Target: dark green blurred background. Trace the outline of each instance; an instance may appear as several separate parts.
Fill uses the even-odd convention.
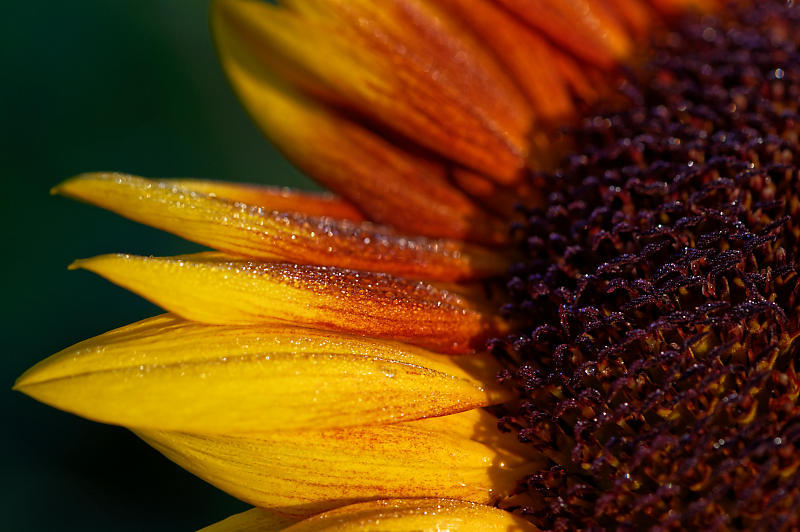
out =
[[[206,0],[86,0],[71,2],[33,0],[5,3],[0,24],[0,100],[3,239],[3,435],[2,529],[9,530],[192,530],[248,507],[179,469],[124,429],[92,423],[43,405],[9,389],[15,378],[29,366],[72,343],[159,312],[154,306],[86,272],[67,272],[66,267],[75,258],[116,251],[146,254],[176,254],[198,248],[180,239],[133,223],[100,210],[47,194],[51,185],[82,171],[115,170],[155,177],[204,177],[312,187],[265,142],[235,99],[220,70],[209,37]]]

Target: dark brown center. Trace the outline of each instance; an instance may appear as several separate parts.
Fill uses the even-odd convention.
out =
[[[494,342],[493,350],[509,369],[499,377],[520,392],[520,406],[501,420],[501,429],[516,431],[534,454],[547,456],[551,467],[525,478],[511,504],[541,528],[563,530],[597,527],[684,529],[746,528],[789,529],[800,527],[800,340],[800,177],[798,170],[800,122],[800,10],[785,2],[770,1],[725,12],[719,18],[688,18],[656,43],[651,61],[623,84],[631,103],[624,111],[593,116],[570,134],[579,151],[568,158],[557,174],[533,177],[549,190],[546,207],[525,212],[526,222],[516,229],[525,260],[513,267],[507,284],[512,302],[505,311],[521,324],[514,336]]]

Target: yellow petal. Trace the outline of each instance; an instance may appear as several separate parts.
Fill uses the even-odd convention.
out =
[[[120,174],[85,174],[66,181],[54,188],[54,192],[95,204],[137,221],[171,232],[188,239],[217,249],[255,258],[387,272],[411,277],[450,281],[484,277],[505,271],[505,261],[498,255],[478,247],[454,241],[403,237],[385,228],[366,223],[358,224],[342,220],[265,210],[211,196],[169,183]]]
[[[129,255],[105,255],[77,261],[70,267],[90,270],[124,287],[185,318],[211,324],[249,324],[272,323],[296,324],[404,341],[445,353],[461,353],[482,347],[487,339],[505,331],[508,327],[482,304],[423,282],[411,281],[385,274],[294,264],[256,262],[212,252],[173,257],[145,257]]]
[[[392,499],[359,503],[341,507],[307,519],[293,526],[274,521],[263,509],[255,508],[232,516],[204,529],[200,532],[269,532],[281,530],[296,532],[335,530],[340,531],[394,531],[405,532],[410,530],[423,532],[456,531],[478,531],[525,532],[539,530],[534,526],[515,515],[489,506],[447,499]]]
[[[391,532],[419,531],[424,532],[453,531],[465,531],[530,532],[539,530],[527,521],[508,512],[489,506],[462,501],[442,499],[395,499],[359,503],[332,510],[310,518],[287,528],[285,532],[346,531]]]
[[[76,344],[34,366],[18,379],[15,388],[41,401],[94,420],[139,428],[209,433],[224,433],[328,428],[393,422],[454,413],[507,400],[510,393],[493,384],[498,367],[487,354],[452,358],[402,344],[286,326],[242,328],[203,325],[166,315],[145,320]]]
[[[233,515],[219,522],[213,524],[200,530],[199,532],[270,532],[283,530],[297,521],[260,508],[253,508],[247,511]]]
[[[534,469],[525,459],[499,451],[476,441],[440,431],[426,429],[423,422],[412,424],[399,424],[320,431],[279,432],[247,437],[196,435],[172,432],[136,431],[143,439],[182,467],[242,500],[293,517],[304,517],[352,502],[391,497],[409,498],[426,497],[444,497],[489,504],[513,490],[519,480]]]
[[[410,148],[388,140],[344,114],[300,92],[275,76],[235,39],[229,41],[223,31],[218,41],[224,66],[242,101],[269,138],[300,168],[322,184],[356,204],[371,220],[386,224],[409,233],[423,236],[456,238],[489,243],[499,243],[507,239],[507,229],[447,181],[447,164],[423,153],[412,153]]]
[[[305,2],[288,2],[290,9],[250,0],[218,0],[212,13],[213,26],[224,65],[233,46],[249,54],[305,90],[351,113],[364,116],[365,122],[376,123],[455,162],[483,172],[503,182],[515,181],[524,167],[527,150],[527,136],[532,122],[530,109],[512,81],[476,39],[443,11],[415,0]]]
[[[364,221],[364,216],[354,206],[331,194],[323,193],[303,192],[284,187],[271,187],[254,184],[182,178],[163,180],[166,185],[173,185],[220,198],[245,204],[270,211],[287,212],[295,212],[311,216],[328,217],[354,221]]]
[[[410,426],[421,426],[428,430],[439,431],[446,434],[455,435],[482,443],[494,449],[501,450],[505,453],[528,457],[529,463],[538,462],[541,468],[547,467],[543,460],[532,448],[530,444],[521,443],[515,432],[501,432],[498,428],[498,418],[481,407],[456,414],[437,417],[432,417],[417,421],[406,422]]]

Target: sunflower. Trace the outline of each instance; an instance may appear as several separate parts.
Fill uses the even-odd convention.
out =
[[[189,179],[152,179],[113,173],[83,174],[53,190],[208,246],[214,251],[171,257],[104,255],[74,262],[160,305],[167,313],[88,339],[39,363],[18,379],[15,388],[41,401],[97,421],[125,426],[180,466],[257,508],[213,525],[214,530],[431,529],[518,530],[614,527],[792,528],[800,490],[800,429],[796,370],[798,209],[797,168],[792,162],[798,131],[797,11],[776,2],[721,7],[716,1],[463,0],[299,1],[217,0],[212,10],[212,26],[223,66],[243,104],[281,151],[337,196]]]

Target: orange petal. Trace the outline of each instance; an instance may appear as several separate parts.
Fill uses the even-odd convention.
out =
[[[507,454],[470,439],[436,430],[427,430],[422,421],[411,425],[405,423],[333,430],[268,433],[257,436],[209,436],[157,431],[137,431],[142,438],[177,464],[234,496],[254,505],[266,508],[291,517],[304,517],[353,502],[390,497],[412,498],[421,497],[444,497],[483,503],[492,503],[515,488],[520,478],[534,469],[524,458]]]
[[[459,169],[453,171],[452,177],[459,186],[486,204],[489,209],[508,220],[512,220],[520,216],[517,205],[529,205],[540,200],[541,188],[533,188],[527,183],[519,185],[513,188],[501,187],[491,182],[483,176],[467,170]],[[541,156],[536,163],[549,168],[556,164],[556,155],[561,152],[554,146],[549,146],[549,154]]]
[[[351,204],[329,193],[322,193],[304,192],[284,187],[271,187],[254,184],[181,178],[162,180],[166,185],[173,185],[227,200],[244,203],[254,207],[261,208],[269,211],[294,212],[316,217],[329,217],[353,221],[365,221],[364,215]]]
[[[379,271],[416,278],[449,281],[479,278],[504,272],[505,266],[503,257],[479,247],[455,241],[403,237],[385,228],[367,223],[358,224],[342,220],[265,210],[211,196],[169,183],[120,174],[95,173],[82,175],[68,180],[54,188],[54,192],[95,204],[137,221],[174,233],[190,240],[222,250],[255,258]]]
[[[228,64],[230,53],[247,54],[280,73],[305,90],[337,106],[364,117],[366,122],[377,123],[447,158],[506,182],[518,180],[527,152],[527,138],[532,118],[529,106],[500,66],[472,35],[441,11],[418,0],[389,0],[377,3],[368,0],[288,2],[290,10],[251,0],[218,0],[214,6],[213,25],[223,64]]]
[[[604,68],[614,68],[620,59],[627,57],[633,48],[630,37],[604,4],[595,0],[499,0],[505,7],[517,16],[577,56],[594,65]]]
[[[477,205],[447,182],[444,162],[389,141],[341,113],[303,94],[277,79],[240,46],[221,38],[222,58],[227,72],[245,105],[267,135],[296,165],[319,182],[352,202],[373,221],[387,224],[411,234],[435,237],[457,238],[490,243],[503,242],[507,237],[507,228],[490,217]]]
[[[574,57],[555,47],[551,47],[551,53],[552,59],[558,67],[560,72],[566,81],[574,97],[584,102],[591,104],[595,104],[608,89],[595,85],[589,72],[595,69],[595,67],[579,60]]]
[[[390,532],[419,531],[433,532],[444,530],[456,532],[461,531],[533,532],[539,529],[520,517],[494,507],[462,501],[442,499],[395,499],[360,503],[338,508],[310,518],[287,528],[285,532],[320,532],[325,531],[352,532],[361,531],[374,532],[383,531]]]
[[[511,15],[501,7],[491,2],[468,0],[445,0],[437,3],[442,4],[464,21],[473,29],[513,75],[531,101],[538,116],[562,126],[564,121],[574,116],[576,111],[569,89],[550,53],[551,45],[538,33]]]
[[[607,0],[607,4],[612,12],[624,23],[632,35],[638,39],[645,40],[648,36],[648,32],[651,28],[654,22],[654,18],[655,14],[652,7],[649,3],[644,3],[639,0]]]
[[[41,401],[94,420],[131,427],[209,433],[233,433],[336,428],[367,424],[380,424],[455,413],[508,400],[511,393],[493,384],[499,367],[488,354],[457,357],[438,355],[408,345],[282,325],[253,327],[210,326],[164,315],[123,327],[72,346],[34,366],[16,381],[15,388]],[[492,422],[470,416],[476,426]]]
[[[271,323],[297,324],[403,341],[445,353],[462,353],[482,346],[487,337],[502,333],[507,327],[479,303],[422,282],[411,281],[385,274],[303,265],[255,262],[215,253],[201,253],[168,258],[144,257],[128,255],[107,255],[76,261],[72,267],[88,269],[188,319],[212,324],[248,324]]]

